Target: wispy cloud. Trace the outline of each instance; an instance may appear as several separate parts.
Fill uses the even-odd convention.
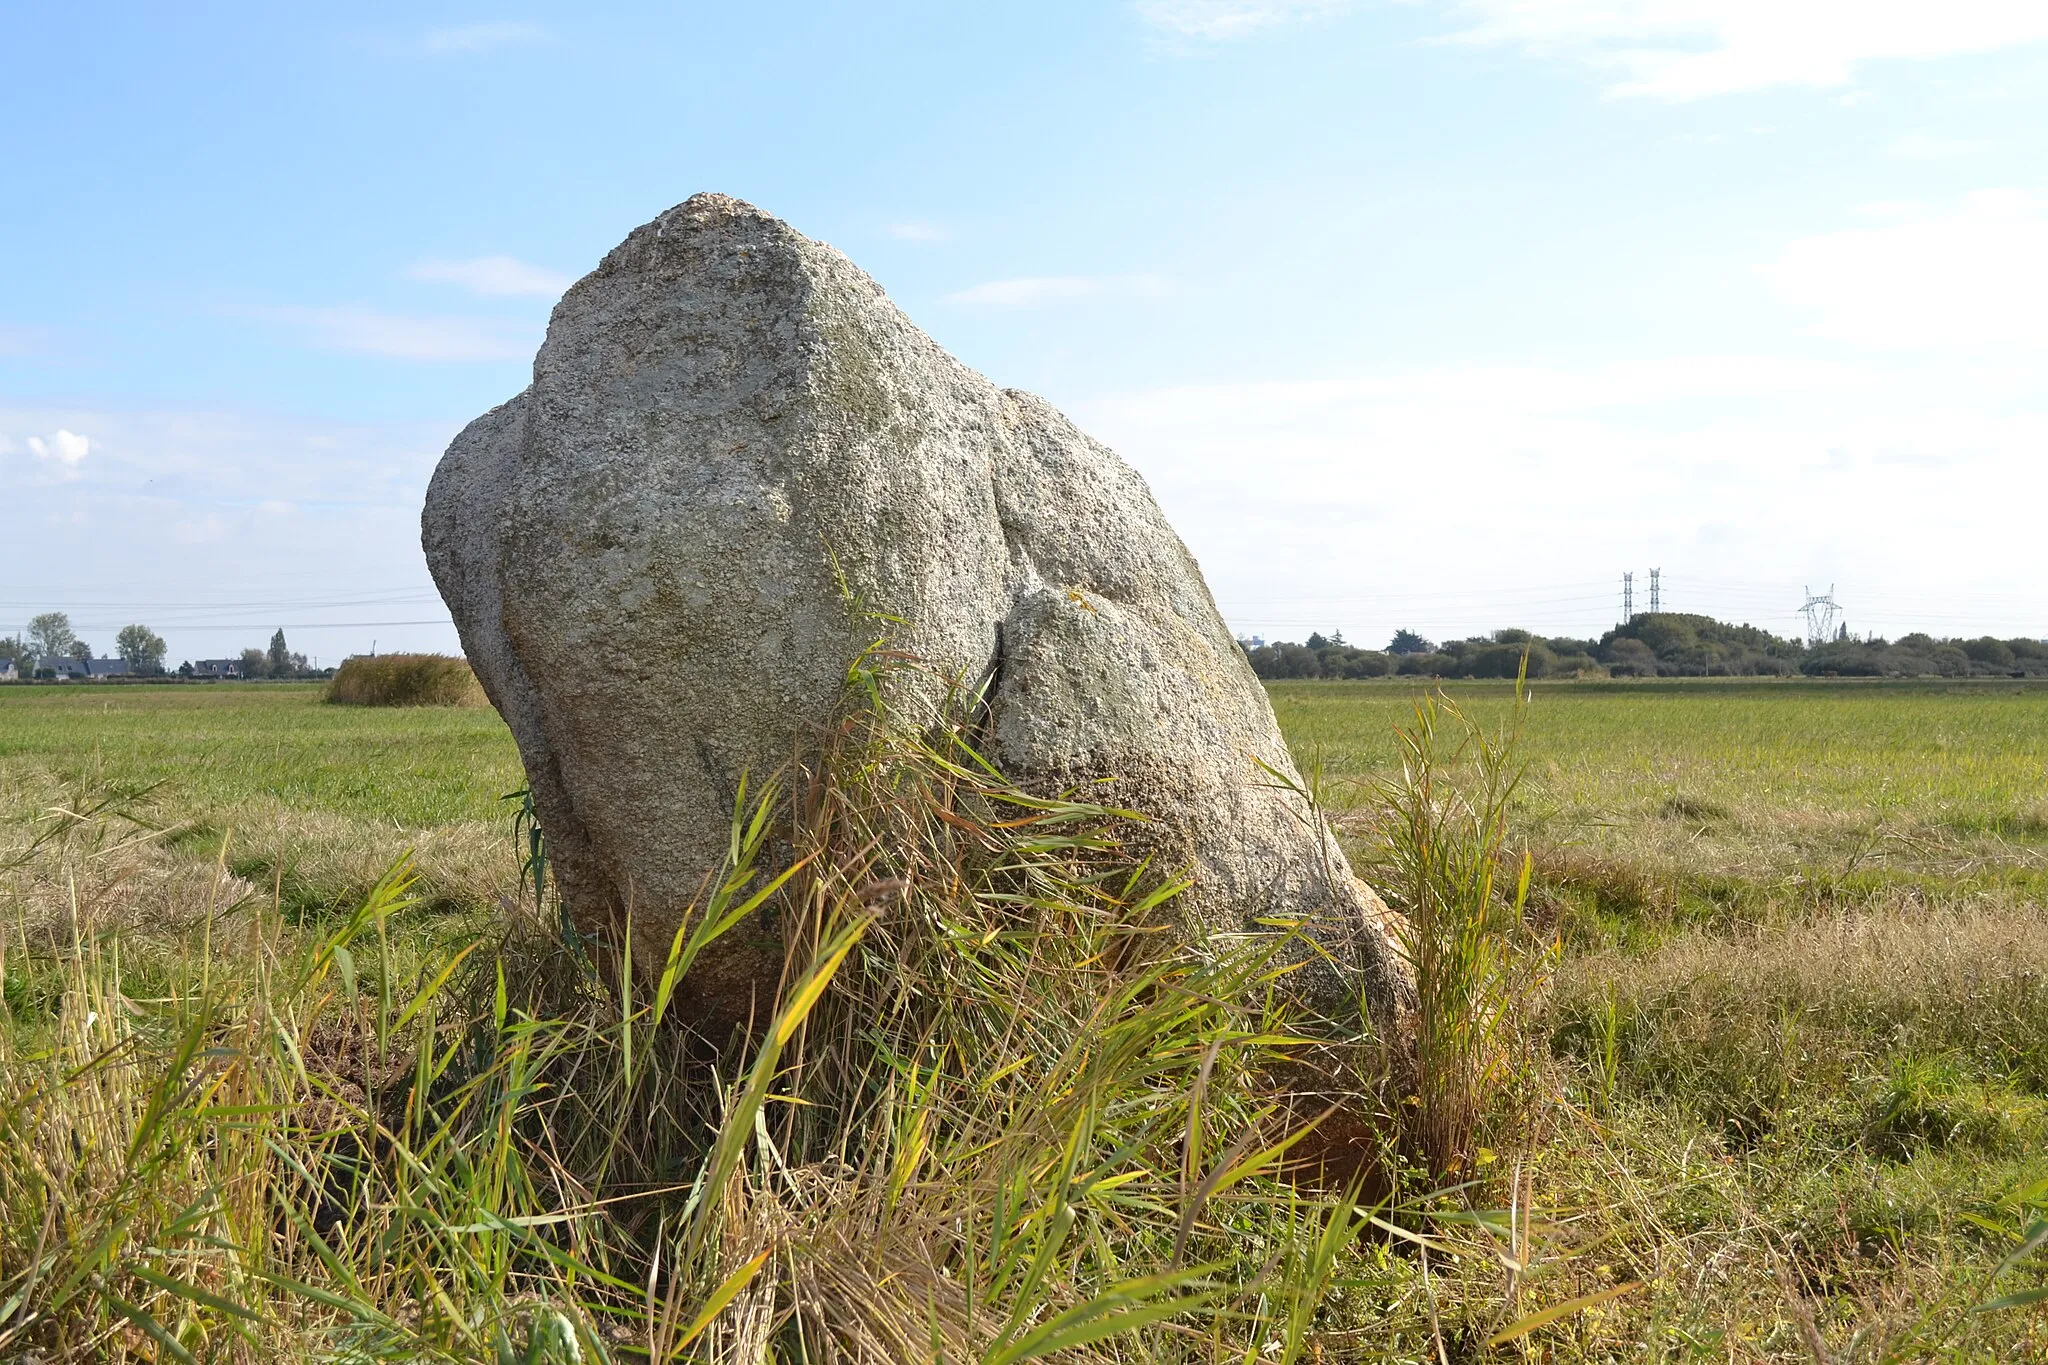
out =
[[[24,449],[40,463],[46,478],[61,482],[75,481],[82,477],[81,467],[92,449],[92,443],[88,437],[64,428],[60,428],[47,438],[37,435],[26,436]],[[13,442],[0,435],[0,455],[11,455],[16,451]]]
[[[1534,55],[1574,60],[1620,75],[1610,93],[1678,101],[1779,86],[1838,87],[1851,83],[1859,66],[1877,60],[1925,60],[1990,51],[2048,39],[2048,7],[2035,0],[1952,0],[1944,4],[1866,0],[1580,0],[1433,0],[1465,25],[1450,36],[1456,41],[1518,46]]]
[[[558,297],[573,281],[571,277],[506,255],[494,255],[464,260],[433,260],[418,262],[407,271],[408,277],[417,281],[453,284],[485,297]]]
[[[1356,0],[1137,0],[1134,7],[1141,20],[1177,37],[1216,40],[1237,39],[1283,25],[1326,17],[1353,8]]]
[[[475,53],[503,46],[547,41],[552,35],[549,30],[538,23],[527,21],[499,21],[436,28],[428,31],[421,42],[427,52],[437,54]]]
[[[929,242],[944,240],[950,235],[943,227],[924,220],[905,220],[888,225],[886,232],[893,238],[906,241]]]
[[[1662,563],[1666,581],[1750,579],[1776,580],[1778,590],[1712,602],[1695,586],[1681,610],[1784,613],[1789,627],[1803,574],[1841,582],[1863,628],[1914,629],[1904,599],[1953,593],[1934,625],[1945,631],[2002,612],[1999,634],[2040,631],[2040,594],[1989,605],[1981,599],[2014,592],[1998,578],[2033,583],[2034,542],[2012,531],[2011,498],[1986,498],[1987,487],[2035,497],[2048,417],[2037,410],[2034,372],[2021,366],[1993,386],[1977,364],[1865,357],[1853,369],[1784,354],[1681,356],[1617,364],[1367,371],[1346,377],[1185,387],[1108,396],[1076,404],[1072,416],[1132,461],[1194,553],[1234,627],[1286,639],[1336,627],[1374,642],[1421,620],[1455,633],[1514,624],[1551,633],[1598,634],[1615,605],[1605,565]],[[1388,469],[1446,470],[1491,494],[1473,509],[1454,563],[1432,548],[1442,530],[1388,494]],[[1869,527],[1911,523],[1972,556],[1904,555]],[[1530,527],[1601,526],[1600,554]],[[1360,543],[1373,545],[1375,574],[1362,586],[1356,561]]]
[[[947,302],[1002,307],[1022,307],[1115,294],[1146,297],[1163,297],[1172,291],[1172,282],[1157,275],[1024,277],[987,282],[947,294]]]
[[[286,307],[255,310],[252,316],[298,329],[314,345],[327,349],[417,361],[442,362],[513,360],[531,356],[539,341],[527,328],[471,318],[403,316],[355,307]]]
[[[1946,160],[1964,158],[1978,154],[1985,150],[1983,143],[1946,137],[1926,132],[1913,132],[1895,139],[1888,149],[1893,156],[1915,160]]]
[[[229,528],[226,522],[217,514],[209,513],[199,517],[174,521],[170,528],[171,539],[177,544],[191,546],[219,543],[225,539]]]
[[[2048,193],[1998,188],[1976,192],[1948,210],[1914,212],[1907,206],[1883,224],[1813,236],[1794,242],[1763,273],[1783,297],[1812,317],[1814,334],[1867,347],[1908,348],[1986,345],[2048,347]]]

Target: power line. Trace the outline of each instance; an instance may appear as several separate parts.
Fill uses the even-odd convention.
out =
[[[171,622],[180,630],[239,630],[254,627],[301,631],[334,628],[362,628],[431,625],[452,626],[452,619],[444,617],[415,620],[276,623],[266,618],[229,622]],[[74,630],[104,631],[118,628],[108,623],[88,622],[75,625]]]

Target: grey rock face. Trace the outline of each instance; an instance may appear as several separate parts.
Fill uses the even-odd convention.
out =
[[[866,606],[901,619],[892,643],[968,680],[994,673],[991,757],[1011,779],[1041,787],[1110,778],[1106,800],[1146,812],[1197,879],[1179,905],[1189,933],[1241,929],[1258,917],[1302,918],[1341,968],[1303,971],[1306,994],[1330,1011],[1394,1012],[1410,988],[1391,939],[1398,921],[1349,870],[1324,825],[1258,765],[1296,775],[1264,693],[1217,612],[1197,567],[1134,471],[1039,398],[997,387],[941,350],[844,256],[757,209],[721,195],[699,195],[635,231],[557,304],[528,389],[463,430],[433,476],[422,521],[425,553],[479,678],[517,737],[566,901],[587,932],[609,934],[630,906],[637,962],[656,963],[723,856],[739,776],[774,771],[840,704],[847,670],[875,629],[846,605],[840,577]],[[687,1008],[712,1027],[765,1007],[779,977],[781,946],[765,923],[705,955]]]

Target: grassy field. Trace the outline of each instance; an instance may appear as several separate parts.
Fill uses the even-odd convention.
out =
[[[1528,766],[1517,823],[1544,859],[1545,880],[1583,912],[1575,929],[1636,939],[1679,922],[1763,925],[1834,905],[1914,896],[1933,906],[1992,896],[2048,901],[2048,687],[2033,685],[1700,682],[1536,685],[1522,752]],[[1392,728],[1411,717],[1413,692],[1380,684],[1280,683],[1271,688],[1277,712],[1299,760],[1323,775],[1332,807],[1370,801],[1370,782],[1393,760]],[[1467,683],[1450,689],[1477,717],[1499,717],[1509,704],[1506,687]]]
[[[2048,690],[2034,686],[1699,684],[1538,686],[1522,750],[1528,768],[1517,822],[1535,861],[1533,919],[1558,936],[1562,957],[1540,1019],[1563,1099],[1536,1163],[1536,1207],[1573,1211],[1555,1225],[1558,1255],[1575,1246],[1649,1286],[1621,1336],[1680,1358],[2042,1359],[2048,1348],[2041,1307],[1969,1315],[1960,1301],[1993,1298],[1989,1272],[2048,1207],[2048,709]],[[1320,772],[1329,804],[1363,834],[1413,696],[1380,685],[1275,684],[1274,703],[1299,758]],[[1505,688],[1452,688],[1476,717],[1505,713]]]
[[[1478,1185],[1398,1221],[1407,1234],[1367,1237],[1323,1268],[1305,1333],[1249,1357],[1342,1360],[2048,1360],[2048,1302],[2012,1303],[2048,1283],[2042,1255],[2017,1254],[2048,1206],[2048,687],[1698,683],[1538,685],[1528,713],[1513,831],[1533,862],[1525,971],[1541,983],[1517,1023],[1528,1053]],[[490,710],[327,708],[312,687],[259,685],[0,688],[0,788],[11,856],[0,883],[13,1085],[62,1018],[64,955],[118,941],[162,996],[170,960],[233,919],[271,962],[360,904],[403,850],[417,850],[422,892],[397,921],[415,981],[520,892],[506,793],[524,785],[507,731]],[[1273,685],[1282,727],[1363,865],[1380,856],[1396,725],[1411,722],[1416,690],[1386,683]],[[0,1245],[0,1306],[34,1283],[35,1252],[54,1236],[31,1209],[10,1209]],[[1150,1355],[1074,1345],[1061,1359],[1224,1359],[1199,1341],[1138,1333]],[[177,1355],[115,1313],[98,1352]],[[1473,683],[1449,690],[1482,723],[1508,714],[1506,689]],[[236,1359],[240,1338],[172,1328],[187,1355]],[[1567,1304],[1558,1317],[1494,1348],[1487,1338]],[[0,1360],[35,1337],[10,1342],[9,1307],[0,1312]]]
[[[384,709],[320,705],[321,684],[269,683],[107,688],[19,687],[0,689],[0,796],[15,821],[31,819],[63,792],[144,793],[139,804],[175,827],[170,842],[179,852],[211,861],[225,846],[228,870],[305,910],[355,904],[401,852],[415,849],[428,895],[446,907],[489,907],[514,869],[502,797],[525,786],[508,730],[489,708]]]

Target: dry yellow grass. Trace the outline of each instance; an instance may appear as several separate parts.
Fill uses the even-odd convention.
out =
[[[326,700],[334,704],[397,707],[424,706],[484,706],[488,701],[465,659],[435,654],[394,654],[351,657],[343,663],[327,689]]]
[[[1405,1221],[1435,1238],[1427,1262],[1401,1237],[1351,1249],[1312,1320],[1321,1360],[1516,1359],[1769,1361],[2048,1359],[2048,1317],[2036,1307],[1973,1312],[1984,1301],[2048,1285],[2038,1254],[1997,1272],[2032,1220],[2048,1216],[2048,875],[2040,697],[1856,692],[1838,715],[1824,692],[1589,692],[1566,700],[1551,690],[1532,716],[1533,770],[1516,826],[1537,854],[1533,917],[1563,938],[1558,974],[1524,1022],[1538,1063],[1530,1128],[1484,1130],[1478,1185],[1449,1202],[1496,1210],[1475,1222]],[[139,1003],[187,966],[212,906],[216,951],[234,955],[261,926],[270,952],[331,928],[402,849],[418,848],[430,890],[393,935],[391,980],[412,983],[519,885],[503,793],[519,784],[508,737],[488,711],[323,708],[312,691],[269,686],[0,693],[0,858],[52,828],[33,860],[0,870],[9,1004],[22,1035],[87,1014],[49,998],[74,932],[119,950]],[[1346,715],[1334,690],[1307,717],[1354,776],[1384,770],[1372,729],[1408,713],[1405,699],[1373,693],[1372,716]],[[1483,1344],[1516,1317],[1586,1301],[1505,1349]],[[94,794],[164,779],[169,785],[94,813]]]

